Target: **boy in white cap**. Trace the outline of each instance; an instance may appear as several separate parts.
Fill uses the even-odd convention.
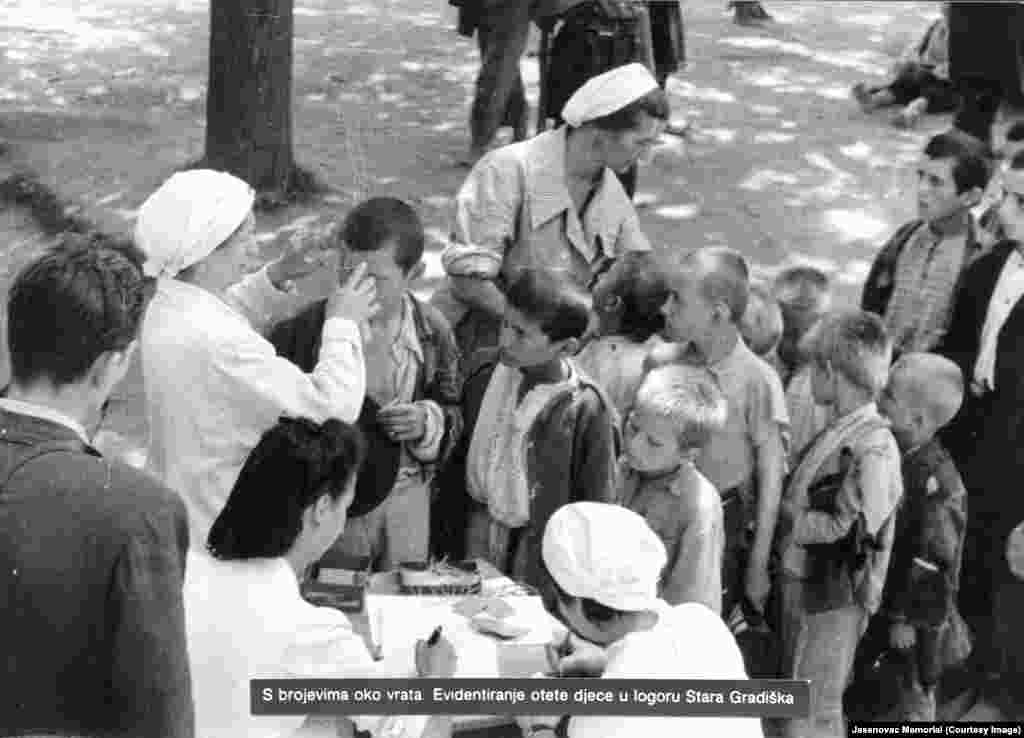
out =
[[[150,470],[184,498],[189,515],[191,547],[204,548],[210,526],[221,510],[243,464],[265,430],[274,426],[280,416],[306,417],[318,423],[332,417],[351,423],[358,417],[366,390],[363,347],[358,325],[376,311],[374,288],[359,270],[329,298],[318,363],[309,375],[279,356],[260,332],[299,306],[288,284],[313,272],[320,264],[315,252],[322,246],[313,239],[245,278],[255,251],[252,188],[235,176],[210,170],[191,170],[172,175],[140,208],[134,238],[146,257],[145,272],[159,281],[141,331],[141,355],[150,436],[148,459]]]
[[[624,679],[639,678],[746,680],[743,658],[725,623],[703,604],[687,603],[673,608],[657,596],[659,578],[667,560],[664,545],[640,515],[616,505],[588,502],[566,505],[554,513],[546,526],[542,546],[543,561],[551,582],[546,604],[576,638],[606,649],[607,661],[602,671],[593,658],[589,676]],[[747,738],[763,736],[758,718],[743,718],[576,716],[568,720],[568,738],[617,738],[635,736],[674,738],[689,735]],[[519,721],[525,735],[552,738],[557,717],[521,717]],[[561,665],[580,675],[581,659],[570,654]]]

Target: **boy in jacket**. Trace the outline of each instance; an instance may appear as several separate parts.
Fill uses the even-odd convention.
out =
[[[543,271],[527,270],[509,288],[498,363],[487,363],[467,379],[465,390],[465,416],[469,429],[465,480],[469,496],[467,555],[485,558],[507,575],[538,588],[542,583],[540,546],[543,529],[553,512],[567,503],[581,501],[613,502],[616,498],[616,466],[620,443],[613,406],[601,389],[579,372],[572,359],[590,322],[590,300],[572,286]]]

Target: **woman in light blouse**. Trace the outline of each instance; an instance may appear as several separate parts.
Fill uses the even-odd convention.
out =
[[[265,433],[242,469],[225,506],[211,528],[206,553],[190,551],[184,590],[187,635],[195,703],[197,738],[279,738],[316,735],[326,728],[333,737],[337,727],[305,723],[306,716],[253,716],[250,709],[250,680],[261,678],[378,678],[451,677],[455,667],[455,652],[443,637],[432,647],[422,641],[417,644],[415,661],[404,674],[389,673],[374,663],[364,641],[340,611],[307,603],[300,594],[300,580],[340,535],[349,512],[366,514],[377,500],[357,498],[355,480],[364,456],[364,442],[358,428],[334,419],[318,425],[308,420],[281,419],[275,427]],[[351,718],[357,728],[382,737],[419,738],[428,724],[425,716],[375,716]]]
[[[583,287],[588,287],[595,272],[606,260],[629,250],[650,250],[651,246],[641,231],[636,211],[614,172],[627,170],[658,141],[670,113],[667,98],[645,66],[637,63],[617,67],[588,81],[571,97],[561,113],[567,124],[524,141],[492,151],[476,164],[457,195],[455,220],[451,241],[441,257],[448,278],[431,299],[451,322],[469,372],[475,366],[480,350],[496,346],[505,303],[503,289],[524,268],[558,272]]]

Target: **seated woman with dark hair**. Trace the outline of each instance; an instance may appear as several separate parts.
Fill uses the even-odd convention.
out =
[[[364,642],[340,611],[307,603],[301,597],[299,583],[307,569],[323,555],[343,530],[350,507],[365,514],[369,505],[356,498],[356,477],[364,457],[364,442],[358,428],[333,419],[319,425],[307,420],[282,419],[265,434],[249,456],[225,505],[210,531],[206,553],[190,551],[185,586],[186,624],[194,694],[197,736],[252,738],[310,735],[303,727],[305,716],[252,716],[250,708],[250,680],[260,678],[315,678],[450,677],[455,669],[455,652],[444,638],[432,647],[421,641],[416,647],[416,663],[404,674],[386,673],[373,662]],[[418,737],[426,726],[426,716],[353,717],[356,727],[378,736]]]

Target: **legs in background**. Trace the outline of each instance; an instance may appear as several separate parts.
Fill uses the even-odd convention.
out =
[[[464,163],[471,165],[485,153],[502,125],[512,125],[517,140],[524,140],[527,134],[528,107],[519,65],[528,41],[530,20],[528,5],[520,0],[515,0],[497,8],[484,11],[476,31],[481,55],[481,67],[477,77],[470,122],[472,140],[469,153]]]

